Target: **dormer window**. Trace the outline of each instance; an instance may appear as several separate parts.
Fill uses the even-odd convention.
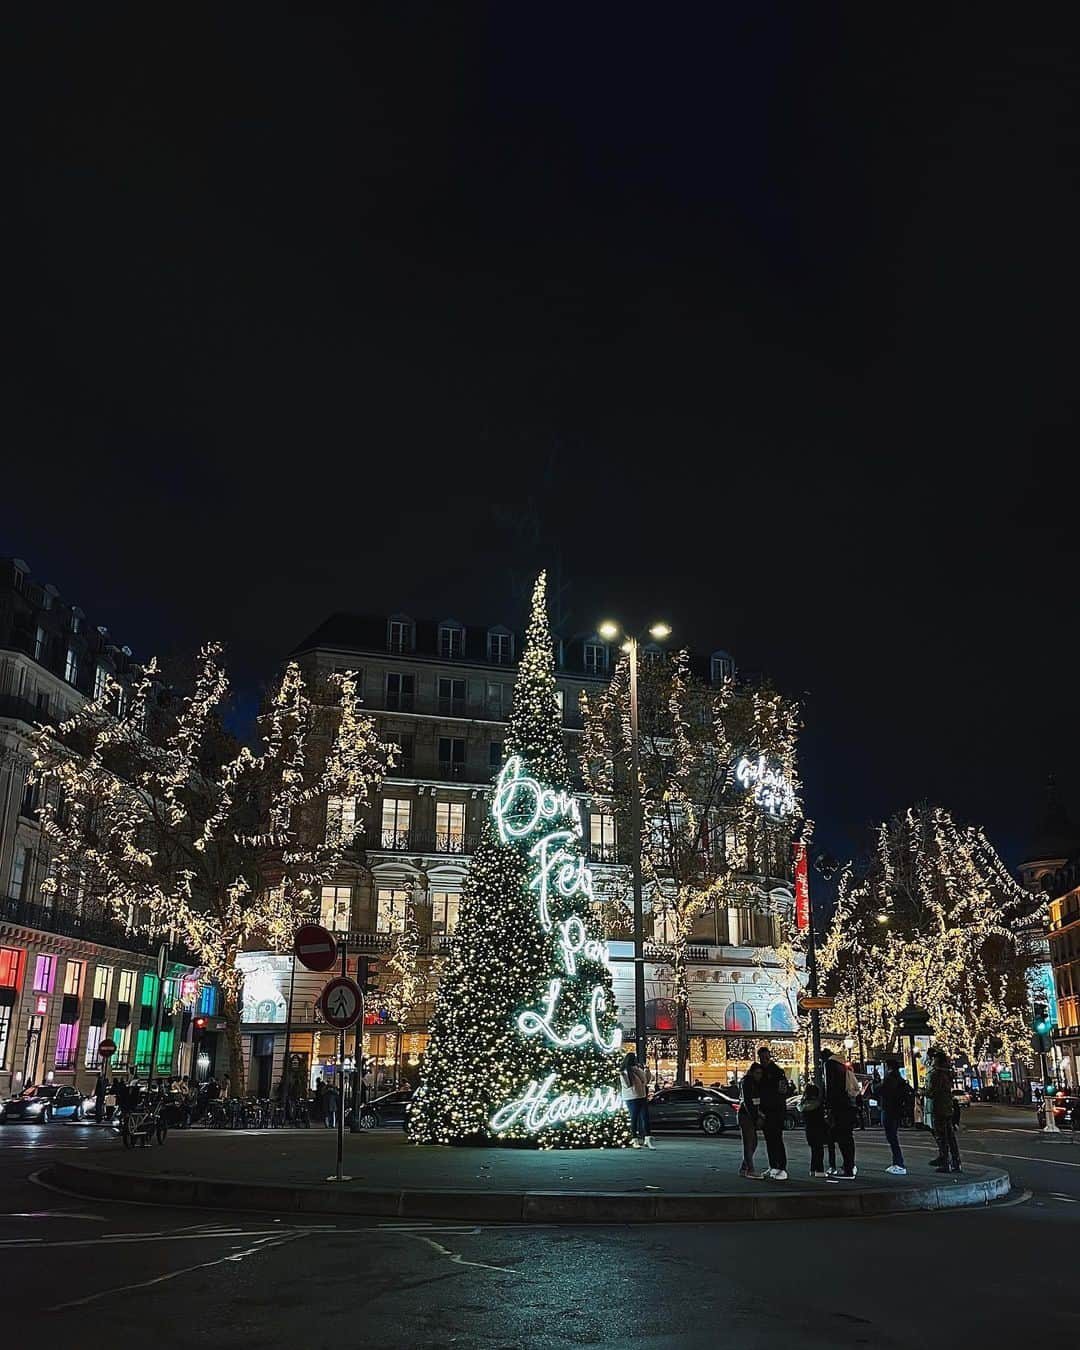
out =
[[[489,660],[497,664],[510,665],[513,660],[513,636],[507,629],[498,628],[487,631],[487,652]]]
[[[656,643],[648,643],[641,647],[640,652],[641,659],[643,663],[651,665],[656,665],[661,662],[663,655],[661,648]]]
[[[712,654],[710,658],[710,683],[719,684],[726,680],[735,678],[736,671],[735,662],[727,652],[719,651]]]
[[[454,620],[445,620],[439,627],[438,633],[439,645],[439,656],[444,659],[460,659],[464,653],[465,629]]]
[[[589,674],[598,675],[606,673],[608,664],[608,650],[606,645],[598,639],[585,641],[583,650],[585,671]]]
[[[389,652],[400,654],[413,651],[414,643],[414,626],[412,620],[405,616],[395,616],[388,620],[387,639],[387,648]]]

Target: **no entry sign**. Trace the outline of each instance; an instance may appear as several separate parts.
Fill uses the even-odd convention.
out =
[[[330,970],[335,964],[337,956],[337,948],[335,940],[330,932],[318,925],[310,924],[301,927],[296,933],[294,940],[294,954],[310,970],[322,972]]]
[[[323,1017],[328,1024],[340,1030],[346,1029],[354,1024],[361,1015],[363,1007],[363,995],[355,981],[347,977],[337,977],[329,982],[325,987],[320,998],[320,1005]]]

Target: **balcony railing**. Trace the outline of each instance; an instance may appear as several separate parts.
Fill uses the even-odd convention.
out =
[[[104,915],[79,913],[63,905],[47,906],[28,900],[9,897],[0,900],[0,919],[34,929],[128,950],[145,953],[156,951],[160,941],[143,934],[128,931],[120,924]]]
[[[372,955],[387,955],[392,949],[397,933],[381,931],[357,931],[346,934],[336,933],[337,940],[341,941],[347,937],[349,954]],[[426,955],[440,955],[446,952],[453,940],[453,934],[425,934],[420,936],[420,953]]]
[[[389,851],[468,856],[474,852],[480,837],[479,832],[439,831],[428,831],[413,829],[405,831],[391,831],[381,830],[374,833],[370,839],[361,841],[368,849]]]
[[[377,690],[365,695],[365,709],[375,712],[403,712],[443,718],[489,721],[504,723],[509,720],[510,710],[499,701],[474,700],[400,691],[381,692]],[[579,710],[575,703],[565,709],[562,719],[563,726],[569,729],[580,729],[582,724]]]

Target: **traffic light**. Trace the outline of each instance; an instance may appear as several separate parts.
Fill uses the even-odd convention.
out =
[[[1033,1029],[1036,1034],[1041,1037],[1050,1035],[1052,1027],[1048,1006],[1045,1001],[1036,1001],[1033,1005]]]
[[[196,1032],[201,1032],[205,1030],[208,1024],[208,1017],[204,1015],[199,1015],[193,1019],[193,1025]]]

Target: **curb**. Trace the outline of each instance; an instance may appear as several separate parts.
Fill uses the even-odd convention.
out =
[[[426,1218],[535,1223],[586,1223],[711,1222],[856,1217],[983,1206],[1010,1193],[1011,1181],[1007,1172],[993,1170],[987,1177],[949,1184],[867,1190],[830,1190],[815,1194],[645,1194],[624,1192],[377,1190],[244,1183],[193,1177],[184,1178],[121,1173],[55,1161],[44,1171],[48,1181],[87,1198],[218,1209],[352,1215],[388,1218]]]

